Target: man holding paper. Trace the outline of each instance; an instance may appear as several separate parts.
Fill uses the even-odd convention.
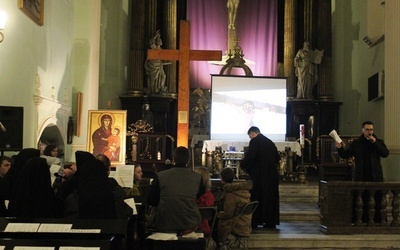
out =
[[[354,156],[355,160],[354,181],[382,182],[384,180],[381,162],[381,157],[384,158],[388,157],[389,152],[383,140],[378,138],[374,133],[374,124],[370,121],[363,122],[362,135],[351,143],[348,148],[344,148],[342,143],[336,142],[336,146],[340,157],[345,159]],[[375,198],[376,206],[379,210],[381,199],[381,193],[377,192]],[[368,201],[364,199],[364,205],[368,206]],[[363,220],[367,218],[367,213],[364,213]],[[375,217],[375,221],[380,221],[379,218]]]

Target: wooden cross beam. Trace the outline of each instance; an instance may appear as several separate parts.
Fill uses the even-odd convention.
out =
[[[178,111],[177,142],[177,146],[183,146],[188,147],[188,133],[189,135],[188,126],[189,104],[189,69],[191,60],[204,61],[213,60],[220,61],[222,58],[222,51],[202,50],[190,50],[190,25],[188,20],[180,20],[180,33],[179,50],[165,49],[149,49],[147,55],[147,59],[154,60],[160,60],[179,61],[178,90]]]

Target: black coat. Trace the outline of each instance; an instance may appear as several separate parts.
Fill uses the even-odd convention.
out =
[[[277,148],[273,142],[268,138],[261,134],[259,134],[251,140],[247,151],[241,164],[241,168],[247,172],[253,182],[253,188],[251,191],[251,201],[255,200],[259,201],[259,205],[253,216],[252,222],[253,226],[265,224],[270,225],[279,225],[279,178],[277,169],[280,158]]]
[[[383,181],[383,173],[382,166],[380,160],[381,157],[385,158],[389,156],[389,151],[386,146],[383,140],[376,138],[376,142],[372,143],[368,140],[362,135],[358,138],[360,139],[355,140],[350,144],[348,148],[339,148],[338,153],[340,157],[346,159],[354,155],[355,160],[354,181],[370,181],[379,182]]]

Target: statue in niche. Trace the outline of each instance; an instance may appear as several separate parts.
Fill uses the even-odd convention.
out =
[[[166,76],[163,66],[171,63],[170,61],[160,60],[146,60],[145,64],[145,68],[147,76],[148,76],[147,80],[148,84],[148,92],[154,94],[165,94],[168,92],[168,88],[166,85]],[[150,39],[150,49],[161,49],[162,43],[161,35],[159,29],[153,38]]]
[[[241,0],[229,0],[227,1],[228,15],[228,29],[230,29],[235,30],[235,26],[237,11],[240,1]]]
[[[318,49],[312,50],[310,49],[310,45],[307,41],[303,43],[303,48],[298,51],[294,59],[295,74],[298,78],[297,85],[297,94],[296,98],[301,99],[313,99],[312,92],[313,87],[318,82],[317,64],[321,63],[324,51],[316,50]]]

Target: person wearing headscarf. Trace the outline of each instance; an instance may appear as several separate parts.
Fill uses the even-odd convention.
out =
[[[95,159],[86,163],[82,169],[79,178],[78,198],[79,212],[78,219],[117,219],[115,200],[112,185],[110,185],[108,178],[107,167],[99,160]]]
[[[21,169],[20,174],[16,180],[16,186],[13,199],[10,200],[8,212],[9,216],[25,218],[57,218],[62,216],[63,207],[63,203],[61,199],[55,195],[51,185],[50,172],[46,160],[40,157],[36,157],[29,160]]]
[[[14,163],[5,176],[4,176],[0,185],[0,191],[3,195],[6,200],[12,200],[16,189],[16,181],[23,167],[27,162],[29,159],[40,156],[40,150],[32,148],[27,148],[22,150],[17,154],[17,155],[13,157]]]
[[[76,151],[75,153],[76,165],[76,170],[73,176],[71,177],[67,180],[61,183],[56,194],[64,200],[78,188],[79,184],[79,176],[82,169],[86,163],[90,161],[95,159],[95,158],[91,153],[84,151]]]

